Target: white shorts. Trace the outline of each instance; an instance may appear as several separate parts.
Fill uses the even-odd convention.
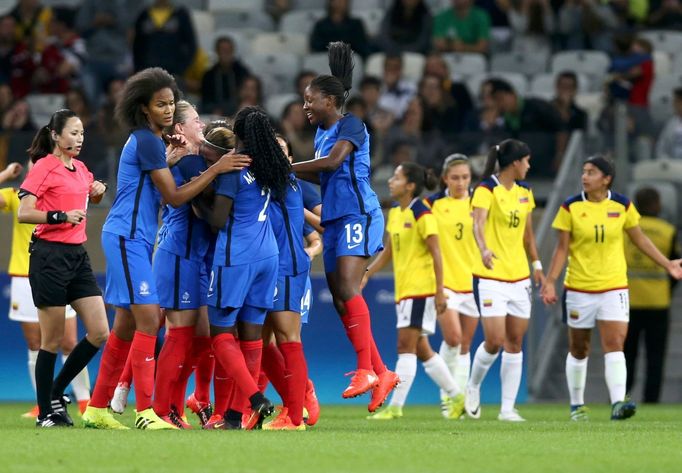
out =
[[[479,278],[474,277],[474,293],[479,312],[482,317],[501,316],[510,315],[525,319],[529,319],[531,315],[531,304],[532,290],[530,278],[515,282],[505,282],[496,280]]]
[[[589,329],[594,328],[597,320],[627,322],[629,321],[629,293],[628,289],[620,289],[599,293],[586,293],[567,289],[564,294],[564,319],[570,328]]]
[[[446,288],[444,290],[447,297],[447,309],[458,311],[458,314],[478,318],[479,316],[479,312],[475,300],[473,292],[464,293],[462,292],[456,292]]]
[[[10,304],[9,319],[15,321],[20,322],[39,323],[37,308],[34,306],[31,289],[28,277],[23,277],[13,276],[11,280]],[[70,305],[66,305],[66,318],[72,318],[76,316],[76,313]]]
[[[397,329],[409,327],[419,329],[426,335],[431,335],[435,334],[437,314],[434,296],[425,298],[405,299],[396,304],[397,322]]]

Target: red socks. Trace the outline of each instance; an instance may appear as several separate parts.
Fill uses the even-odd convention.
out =
[[[303,407],[307,384],[308,377],[307,366],[301,342],[288,342],[279,344],[279,348],[285,361],[287,376],[286,380],[287,384],[287,395],[285,405],[287,406],[290,419],[294,425],[300,425],[303,420]]]
[[[157,415],[161,416],[170,414],[171,408],[171,399],[177,385],[180,380],[181,372],[185,371],[184,366],[189,364],[191,368],[191,359],[192,341],[195,329],[192,325],[188,327],[181,327],[169,328],[167,336],[158,359],[153,406]]]
[[[113,395],[115,389],[124,366],[126,362],[131,345],[131,342],[122,340],[116,336],[116,333],[112,330],[103,351],[96,384],[89,405],[98,408],[106,408]]]
[[[269,380],[265,372],[262,363],[257,385],[258,385],[259,390],[263,395],[267,389],[268,384]]]
[[[361,295],[357,295],[344,303],[345,310],[345,314],[341,319],[346,331],[346,333],[356,352],[357,356],[357,369],[361,369],[372,370],[372,351],[371,346],[372,342],[371,329],[369,314],[369,310],[365,301]]]
[[[215,360],[212,350],[210,337],[194,337],[192,352],[193,364],[196,366],[195,371],[195,389],[194,393],[197,400],[202,403],[208,404],[210,401],[210,386],[213,375]]]
[[[234,379],[236,385],[247,399],[259,391],[256,383],[257,375],[260,365],[260,355],[261,347],[258,348],[257,363],[255,373],[256,375],[255,380],[247,366],[244,354],[241,351],[238,343],[233,335],[228,333],[223,333],[212,338],[214,354],[217,362],[221,364],[224,369],[227,376]],[[252,357],[250,363],[252,366],[255,360]]]
[[[382,360],[381,356],[379,352],[372,334],[370,330],[371,346],[371,360],[373,368],[375,374],[380,375],[387,371],[386,367]]]
[[[285,361],[282,353],[276,344],[272,343],[263,347],[261,367],[266,374],[268,378],[272,383],[275,389],[280,396],[285,406],[288,406],[288,394],[287,381],[285,377]]]
[[[239,344],[248,369],[256,386],[258,382],[260,372],[263,348],[263,343],[261,339],[251,341],[241,340],[240,339]],[[250,408],[249,395],[244,400],[244,409],[240,412],[245,412]]]
[[[152,396],[154,385],[155,360],[154,356],[156,340],[157,336],[149,335],[139,331],[135,331],[130,352],[136,401],[136,411],[140,412],[149,408],[152,406]]]
[[[222,416],[226,413],[230,400],[234,386],[234,381],[228,375],[220,363],[215,363],[214,380],[214,413],[219,414]]]

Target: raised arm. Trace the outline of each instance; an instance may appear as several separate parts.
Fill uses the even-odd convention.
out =
[[[333,171],[340,167],[348,155],[354,150],[354,146],[351,142],[344,140],[339,140],[333,146],[328,156],[317,159],[292,164],[292,169],[301,179],[308,180],[306,177],[311,177],[310,173],[317,174],[321,172],[328,172]],[[319,184],[319,176],[318,181]]]

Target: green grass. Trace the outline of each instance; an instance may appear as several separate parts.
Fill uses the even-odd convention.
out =
[[[404,418],[396,421],[367,421],[362,407],[323,406],[320,424],[306,432],[250,432],[216,431],[157,432],[139,431],[114,432],[83,429],[37,430],[31,421],[19,417],[31,406],[27,404],[2,404],[0,408],[0,472],[102,472],[299,472],[303,473],[344,472],[408,472],[543,473],[562,472],[647,473],[680,471],[682,463],[682,406],[643,406],[634,419],[622,422],[610,422],[608,406],[593,406],[589,423],[567,422],[567,407],[563,405],[522,405],[520,411],[529,420],[524,424],[507,424],[496,421],[497,407],[484,406],[482,420],[444,421],[437,406],[407,406]],[[127,413],[122,420],[132,426],[132,415]]]

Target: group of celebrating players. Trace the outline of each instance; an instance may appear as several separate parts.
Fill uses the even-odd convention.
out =
[[[31,241],[29,279],[41,329],[41,343],[35,366],[39,427],[72,426],[64,390],[104,345],[95,389],[81,416],[85,427],[128,430],[111,412],[122,413],[132,384],[135,395],[135,428],[155,430],[191,428],[184,412],[185,403],[207,429],[304,430],[318,421],[320,410],[308,373],[300,333],[311,306],[310,264],[321,251],[335,308],[357,355],[357,367],[342,397],[349,398],[371,392],[369,420],[399,419],[420,361],[440,390],[444,418],[480,417],[480,386],[488,370],[502,351],[500,421],[524,421],[514,407],[523,370],[522,344],[531,313],[532,277],[546,303],[557,302],[554,285],[570,255],[565,283],[564,307],[571,345],[565,366],[574,421],[588,418],[583,398],[591,328],[600,325],[613,420],[633,416],[636,407],[625,395],[626,368],[623,347],[629,308],[622,232],[627,232],[634,244],[677,279],[682,277],[680,260],[668,261],[638,228],[639,213],[627,198],[610,190],[615,172],[609,160],[596,155],[583,165],[583,192],[565,201],[554,222],[560,239],[546,279],[539,261],[532,227],[533,193],[523,180],[530,168],[531,149],[519,140],[506,140],[491,149],[482,180],[471,193],[471,167],[467,157],[457,153],[446,158],[439,178],[413,162],[399,165],[388,183],[395,203],[385,224],[379,201],[370,186],[369,136],[363,122],[342,110],[350,88],[353,66],[351,47],[341,42],[329,44],[330,75],[318,75],[305,90],[304,110],[310,122],[318,127],[313,160],[292,164],[287,140],[274,132],[264,111],[250,106],[239,111],[231,128],[221,119],[204,125],[192,105],[181,99],[173,77],[159,67],[141,71],[128,79],[116,114],[132,131],[120,157],[116,196],[101,233],[107,263],[104,299],[93,277],[84,243],[88,201],[98,202],[106,190],[77,158],[84,139],[82,122],[71,110],[59,110],[37,135],[29,152],[33,165],[19,191],[18,222],[37,224]],[[398,361],[394,372],[385,367],[371,332],[370,315],[362,291],[369,277],[393,260],[398,336]],[[75,347],[54,379],[55,358],[64,334],[64,309],[69,303],[82,318],[88,333]],[[284,402],[276,418],[265,424],[275,407],[263,394],[269,379]],[[480,318],[485,338],[471,361],[470,345]],[[444,340],[437,354],[428,343],[438,321]],[[104,301],[117,310],[109,333]],[[165,325],[167,337],[157,355],[157,332]],[[188,378],[195,373],[196,390],[185,400]],[[422,200],[424,188],[433,190],[440,181],[442,190]],[[393,396],[384,410],[378,410],[393,390]],[[208,393],[213,380],[214,403]],[[158,208],[164,224],[158,229]]]

